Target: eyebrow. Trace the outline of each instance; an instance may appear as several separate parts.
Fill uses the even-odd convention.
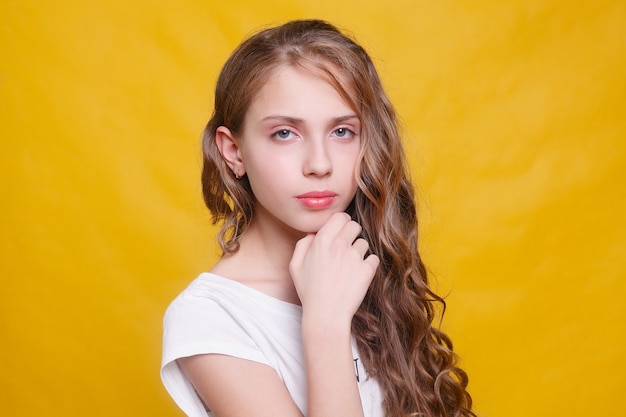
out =
[[[285,122],[289,124],[297,125],[301,125],[305,123],[304,119],[296,118],[288,116],[280,115],[269,115],[260,120],[263,122],[271,120],[276,121],[281,121]],[[351,114],[347,115],[341,116],[331,119],[331,124],[336,124],[345,122],[354,119],[360,120],[356,114]]]

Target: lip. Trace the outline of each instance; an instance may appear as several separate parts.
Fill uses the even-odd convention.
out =
[[[304,206],[311,209],[323,209],[329,207],[334,201],[337,196],[337,194],[331,191],[312,191],[296,196],[296,199]]]

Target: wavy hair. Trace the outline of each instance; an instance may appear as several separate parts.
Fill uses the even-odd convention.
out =
[[[245,115],[253,99],[276,68],[286,65],[299,65],[312,71],[332,84],[361,120],[361,151],[355,174],[358,185],[356,196],[346,211],[363,227],[363,236],[370,244],[371,251],[379,256],[381,263],[366,296],[353,319],[352,328],[365,367],[381,386],[386,416],[461,417],[474,416],[471,397],[466,389],[468,381],[466,373],[456,365],[457,361],[450,339],[435,324],[445,311],[445,301],[429,288],[426,269],[418,252],[418,231],[415,198],[401,141],[395,111],[386,94],[372,60],[362,47],[331,24],[318,20],[298,20],[258,32],[240,44],[224,65],[217,81],[213,114],[204,131],[202,183],[205,203],[212,214],[214,223],[222,223],[218,238],[224,254],[238,251],[238,241],[251,221],[256,201],[247,178],[236,179],[217,149],[214,136],[218,126],[226,126],[236,135],[241,132]]]

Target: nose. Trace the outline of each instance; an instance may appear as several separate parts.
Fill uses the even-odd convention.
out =
[[[304,151],[305,153],[303,167],[303,173],[308,176],[310,175],[315,176],[325,176],[332,173],[332,162],[329,151],[328,146],[325,139],[317,140],[308,141],[308,145]]]

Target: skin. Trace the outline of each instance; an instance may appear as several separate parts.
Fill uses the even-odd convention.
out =
[[[237,176],[247,175],[257,201],[253,222],[241,238],[239,252],[222,258],[211,271],[240,282],[281,300],[302,305],[303,314],[302,329],[308,388],[309,417],[347,417],[363,415],[354,372],[350,341],[351,321],[369,286],[379,262],[375,255],[366,256],[368,243],[359,237],[362,228],[343,212],[356,194],[355,168],[360,148],[360,121],[330,84],[304,69],[284,66],[274,73],[253,101],[246,115],[243,131],[238,138],[224,126],[216,130],[216,142],[225,161]],[[274,369],[265,365],[224,355],[208,354],[179,359],[179,364],[207,406],[218,417],[250,415],[261,416],[302,416]]]

